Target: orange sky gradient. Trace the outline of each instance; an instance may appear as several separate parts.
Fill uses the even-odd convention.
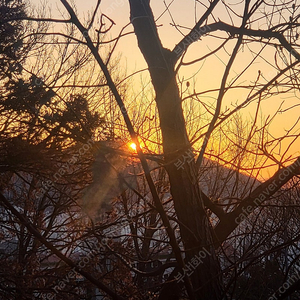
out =
[[[211,89],[219,88],[225,66],[229,59],[229,54],[235,42],[226,44],[225,50],[219,51],[208,60],[189,66],[182,66],[178,77],[191,83],[190,93],[194,87],[198,92]],[[275,138],[284,135],[288,129],[294,126],[292,134],[299,134],[300,128],[297,122],[299,115],[297,108],[285,112],[283,111],[289,107],[299,104],[299,90],[292,94],[279,94],[262,101],[260,106],[259,115],[261,122],[269,118],[281,107],[282,113],[278,114],[269,127],[271,136]],[[141,69],[146,68],[146,64],[138,48],[135,34],[130,34],[121,39],[115,53],[122,53],[121,66],[128,74]],[[170,24],[172,21],[168,13],[161,15],[165,8],[163,1],[159,0],[151,0],[151,4],[154,15],[157,20],[159,35],[164,46],[172,50],[183,36]],[[109,34],[114,38],[125,25],[129,23],[129,5],[127,0],[101,0],[100,10],[116,22]],[[200,17],[205,10],[198,5],[195,13],[193,0],[175,0],[170,8],[172,16],[176,23],[187,28],[193,27],[196,19]],[[274,46],[264,50],[262,59],[258,60],[249,68],[245,74],[238,79],[236,84],[243,85],[255,81],[259,71],[263,74],[266,80],[272,78],[277,72],[265,58],[270,58],[270,63],[274,56]],[[191,61],[208,53],[220,44],[220,40],[208,37],[203,38],[190,46],[184,58],[185,62]],[[251,60],[253,56],[252,51],[260,51],[262,44],[257,43],[252,45],[245,45],[241,48],[236,62],[233,66],[229,78],[229,82],[237,77]],[[247,94],[245,89],[236,89],[226,94],[222,106],[222,110],[231,109],[237,104],[242,102]],[[288,150],[291,139],[281,141],[280,146],[272,153],[278,160],[287,148],[286,159],[290,156],[296,157],[300,154],[299,149],[300,143],[297,139]],[[95,6],[97,0],[88,0],[84,1],[74,0],[81,18],[88,16],[88,12]],[[254,118],[257,101],[243,110],[242,114],[244,122],[250,122]],[[59,1],[50,1],[46,4],[51,6],[52,16],[60,17],[59,11],[66,13]],[[230,19],[218,4],[214,13],[215,17],[229,23]],[[216,93],[212,93],[201,98],[201,100],[211,105],[215,104]],[[264,178],[269,177],[277,168],[271,168],[261,173]],[[140,74],[134,77],[134,87],[137,91],[140,86]],[[125,32],[133,32],[133,27],[129,24]],[[240,12],[243,8],[240,4],[234,7]],[[40,1],[32,0],[32,4],[39,5]],[[263,22],[257,22],[257,26],[264,26]],[[189,29],[182,29],[183,34],[187,33]],[[144,78],[148,78],[147,72],[143,72]],[[285,66],[282,62],[280,67]],[[214,21],[210,18],[210,22]]]

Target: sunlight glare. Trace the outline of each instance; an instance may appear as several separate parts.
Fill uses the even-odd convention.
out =
[[[133,150],[136,151],[136,144],[135,143],[131,143],[129,147]]]

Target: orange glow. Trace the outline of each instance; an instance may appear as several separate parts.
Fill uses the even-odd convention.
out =
[[[132,150],[136,151],[136,147],[137,148],[135,143],[131,143],[129,146]]]

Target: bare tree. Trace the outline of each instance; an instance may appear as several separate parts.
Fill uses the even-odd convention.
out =
[[[274,236],[281,242],[282,228],[276,226],[276,217],[266,228],[268,240],[263,234],[263,222],[275,212],[267,207],[277,201],[278,193],[288,194],[285,185],[300,174],[300,159],[290,155],[289,149],[298,141],[298,119],[280,136],[273,136],[268,126],[282,113],[289,113],[299,105],[291,101],[286,105],[281,103],[275,112],[264,120],[259,120],[261,108],[265,109],[265,102],[285,94],[297,97],[299,54],[297,40],[299,10],[294,3],[247,1],[237,4],[229,4],[216,0],[206,3],[195,1],[195,22],[191,28],[175,22],[172,12],[173,1],[165,5],[162,15],[169,14],[173,28],[183,35],[171,51],[164,47],[160,39],[157,22],[148,0],[129,0],[130,17],[140,50],[146,62],[153,89],[154,99],[144,111],[136,109],[137,103],[130,107],[126,94],[115,77],[110,63],[116,43],[122,38],[127,38],[123,28],[118,36],[108,41],[102,40],[103,34],[110,30],[114,23],[109,17],[98,12],[102,2],[98,0],[89,20],[82,21],[67,0],[60,0],[69,15],[62,19],[16,16],[16,20],[23,19],[33,21],[66,24],[67,32],[48,35],[66,38],[65,44],[88,49],[87,60],[75,65],[73,74],[82,69],[87,61],[96,65],[101,76],[91,77],[118,105],[123,118],[119,123],[110,103],[105,102],[104,109],[109,112],[113,124],[110,129],[114,136],[126,131],[126,139],[130,137],[136,146],[136,152],[132,157],[140,160],[143,179],[134,184],[128,181],[105,155],[102,159],[118,173],[119,182],[127,187],[128,191],[122,189],[121,196],[115,205],[122,212],[118,218],[113,212],[106,223],[91,227],[92,237],[101,240],[105,230],[118,223],[127,224],[131,234],[126,233],[122,242],[112,241],[106,246],[111,256],[136,275],[136,281],[139,291],[132,289],[136,297],[147,297],[143,280],[156,274],[164,274],[165,270],[171,268],[166,282],[160,280],[162,286],[153,293],[161,299],[226,299],[244,296],[243,283],[237,282],[249,265],[253,266],[261,257],[265,259],[279,247],[273,243]],[[216,86],[197,90],[191,91],[191,83],[183,78],[182,68],[209,60],[215,64],[214,56],[225,58],[224,67],[217,75]],[[77,56],[66,52],[58,69],[54,69],[47,79],[52,90],[60,84],[55,94],[68,93],[68,74],[63,72],[69,58]],[[115,300],[128,295],[120,290],[120,283],[112,288],[88,276],[90,280]],[[239,119],[238,113],[247,106],[255,107],[248,129]],[[189,274],[186,269],[203,248],[207,251],[202,263]],[[158,260],[167,251],[167,260],[155,272],[147,270],[147,262]],[[258,180],[259,175],[271,163],[277,167],[273,176],[262,182]],[[187,62],[186,58],[193,44],[198,44],[203,55]],[[45,239],[31,229],[41,243],[61,256]],[[106,43],[113,45],[105,59],[99,49]],[[208,157],[230,167],[226,173],[219,164],[206,161]],[[282,246],[287,252],[295,240],[290,237]],[[126,151],[112,147],[108,151],[126,156]],[[205,178],[206,169],[216,170],[212,179]],[[214,48],[205,53],[202,48],[211,42]],[[182,284],[175,279],[178,273],[184,273]],[[242,178],[241,172],[245,172],[256,180]],[[145,116],[137,125],[134,116]],[[288,290],[293,291],[299,284],[297,280]],[[79,137],[70,125],[66,130]],[[288,146],[281,150],[283,141],[289,141]],[[74,105],[80,102],[82,98],[73,98]],[[100,18],[100,28],[96,28],[96,18]],[[86,50],[74,50],[79,56]],[[191,111],[192,106],[205,112]],[[208,103],[207,97],[213,97],[212,103]],[[238,65],[239,73],[233,72]],[[70,88],[81,88],[78,84]],[[137,266],[129,264],[127,258]],[[242,244],[241,252],[236,249]],[[198,8],[202,14],[198,18]],[[232,97],[231,105],[226,106]],[[63,259],[71,266],[72,262]],[[229,274],[233,266],[234,273]],[[257,61],[261,67],[256,68]],[[240,92],[236,98],[235,91]],[[127,221],[121,222],[125,216]]]

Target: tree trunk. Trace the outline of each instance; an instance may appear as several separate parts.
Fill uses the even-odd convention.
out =
[[[194,270],[190,276],[197,299],[206,299],[208,300],[221,299],[222,291],[219,273],[220,269],[213,245],[212,230],[205,211],[199,188],[194,159],[189,163],[185,163],[183,168],[179,168],[174,164],[183,154],[191,149],[186,130],[184,118],[174,68],[174,64],[175,60],[172,56],[171,51],[162,47],[157,31],[152,12],[150,7],[149,0],[129,0],[131,12],[131,20],[133,24],[139,47],[148,65],[152,81],[156,94],[156,102],[158,109],[163,140],[164,157],[166,162],[166,168],[169,178],[171,192],[174,202],[175,211],[180,224],[180,228],[181,236],[186,253],[185,258],[186,264],[205,247],[211,255],[207,254],[202,263]]]

